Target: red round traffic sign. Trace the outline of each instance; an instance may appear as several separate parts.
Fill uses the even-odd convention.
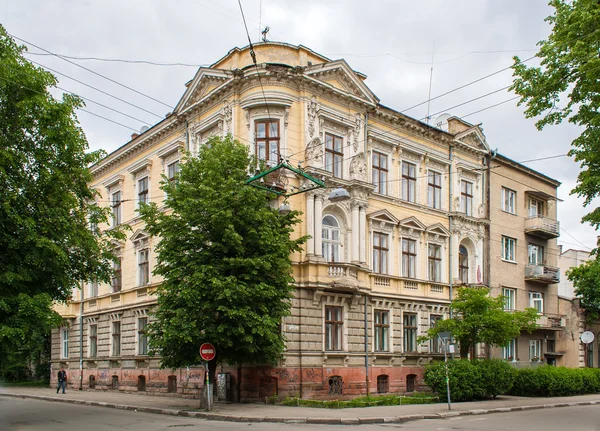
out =
[[[210,343],[203,343],[200,347],[200,355],[202,359],[206,361],[210,361],[214,358],[216,354],[216,350],[212,344]]]

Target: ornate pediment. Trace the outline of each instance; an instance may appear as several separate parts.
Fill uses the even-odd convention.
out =
[[[486,140],[485,136],[479,127],[473,126],[467,130],[456,135],[455,140],[471,148],[478,150],[487,152],[490,150]]]
[[[368,214],[367,217],[368,219],[373,220],[382,221],[391,224],[396,225],[400,222],[399,221],[393,214],[386,209],[384,209]]]
[[[438,235],[447,237],[450,236],[450,231],[440,223],[437,223],[428,227],[427,227],[426,231],[431,234],[434,235]]]
[[[221,87],[227,82],[233,80],[233,77],[225,71],[216,69],[200,68],[193,79],[189,84],[184,94],[173,111],[178,114],[201,101],[207,97],[217,89]]]
[[[420,231],[424,231],[426,230],[426,226],[415,217],[411,216],[400,221],[399,223],[402,228],[419,230]]]
[[[148,245],[149,243],[150,235],[145,231],[141,229],[139,229],[130,237],[130,241],[135,245],[136,249],[142,248]]]

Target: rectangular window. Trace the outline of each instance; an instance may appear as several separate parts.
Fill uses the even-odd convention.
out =
[[[403,346],[405,352],[415,352],[417,349],[417,315],[410,313],[405,313],[403,317],[403,330],[404,340]]]
[[[461,180],[461,211],[468,216],[473,216],[473,183],[465,180]]]
[[[148,317],[142,317],[138,319],[138,326],[137,324],[138,330],[138,355],[148,355],[148,337],[146,331],[147,326],[148,322]]]
[[[529,207],[528,205],[529,213],[529,217],[538,217],[543,216],[544,212],[544,206],[543,202],[536,199],[530,198],[529,201]]]
[[[507,311],[513,311],[515,310],[516,298],[516,290],[511,288],[503,288],[502,291],[502,296],[504,296],[504,310]]]
[[[502,259],[507,261],[516,262],[516,239],[508,237],[502,236]]]
[[[122,287],[122,258],[118,257],[116,261],[113,264],[113,276],[111,282],[113,293],[120,292]]]
[[[512,361],[516,360],[516,339],[512,339],[507,345],[502,347],[502,355],[503,359],[508,361]]]
[[[167,180],[172,184],[176,183],[176,179],[179,172],[179,161],[175,161],[167,166]]]
[[[333,307],[327,306],[325,309],[325,350],[334,351],[342,350],[343,322],[343,307]]]
[[[112,227],[117,226],[121,224],[122,220],[121,215],[121,211],[122,197],[121,190],[112,194],[111,202],[112,212]]]
[[[342,176],[343,147],[343,139],[338,136],[327,133],[325,135],[325,169],[333,174],[334,177],[341,178]]]
[[[441,270],[442,256],[441,245],[432,244],[428,244],[428,273],[429,281],[437,282],[441,282],[442,268]]]
[[[112,356],[120,356],[121,352],[121,321],[112,321]]]
[[[387,274],[388,251],[388,235],[376,232],[373,232],[373,271],[380,274]]]
[[[435,335],[430,341],[430,352],[433,353],[443,353],[442,348],[442,344],[439,337]],[[437,324],[438,321],[442,320],[442,316],[440,315],[431,314],[430,317],[430,328],[435,328]]]
[[[276,164],[279,162],[280,148],[279,120],[262,120],[255,122],[256,150],[256,154],[260,160],[264,160]]]
[[[416,240],[404,239],[403,237],[402,242],[402,276],[409,278],[416,278]]]
[[[402,164],[402,192],[401,199],[411,202],[416,202],[416,166],[415,164],[403,161]]]
[[[96,357],[97,355],[97,324],[90,324],[89,327],[89,357]]]
[[[373,152],[372,159],[372,180],[375,187],[374,192],[376,193],[387,194],[387,182],[388,174],[387,155],[377,152]]]
[[[63,328],[61,331],[61,358],[68,358],[69,356],[69,332],[68,328]]]
[[[389,334],[390,326],[389,315],[389,311],[379,310],[375,310],[375,351],[381,352],[385,351],[389,351]]]
[[[88,296],[89,298],[93,298],[98,296],[98,283],[97,281],[93,281],[88,284]]]
[[[144,204],[148,204],[149,202],[149,180],[148,176],[143,178],[139,179],[137,183],[138,185],[138,205]]]
[[[516,215],[516,192],[512,190],[503,187],[501,195],[502,195],[502,200],[501,204],[502,206],[502,210]]]
[[[533,308],[540,314],[544,312],[544,305],[543,294],[539,292],[529,292],[529,307]]]
[[[539,361],[541,358],[542,350],[541,348],[542,344],[541,340],[530,340],[530,361]]]
[[[139,286],[144,286],[150,282],[149,259],[149,249],[143,249],[138,252],[138,260],[139,282]]]
[[[530,265],[540,265],[544,263],[544,250],[543,246],[538,245],[534,244],[528,244],[528,253],[529,257],[528,260]]]
[[[429,170],[428,173],[428,205],[433,208],[440,209],[441,207],[441,174],[437,172]]]

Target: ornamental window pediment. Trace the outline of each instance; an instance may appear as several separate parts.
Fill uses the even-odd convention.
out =
[[[130,240],[134,245],[135,249],[138,250],[143,249],[149,247],[150,243],[150,235],[146,232],[143,230],[139,229],[131,236]]]
[[[135,178],[140,177],[147,176],[150,174],[150,170],[152,165],[152,160],[146,158],[139,161],[131,166],[127,169],[130,174]]]
[[[124,181],[124,175],[118,174],[112,176],[101,184],[107,189],[107,191],[110,193],[117,190],[121,189]]]

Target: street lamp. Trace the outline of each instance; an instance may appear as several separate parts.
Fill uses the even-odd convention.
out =
[[[329,194],[328,198],[330,202],[340,202],[349,200],[351,198],[349,193],[346,189],[342,188],[336,188]]]

